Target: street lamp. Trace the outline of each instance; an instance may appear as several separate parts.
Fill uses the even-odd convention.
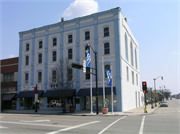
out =
[[[90,46],[92,50],[95,55],[95,68],[96,74],[95,72],[96,80],[96,114],[99,114],[98,107],[98,90],[97,77],[97,52],[95,51],[94,50],[91,46],[90,43],[89,41],[88,46]]]
[[[150,87],[151,91],[151,109],[153,109],[152,96],[152,86]]]
[[[161,77],[162,81],[163,80],[163,76],[157,76],[159,77],[152,79],[154,80],[154,84],[155,94],[155,107],[157,107],[156,102],[156,89],[155,80]]]

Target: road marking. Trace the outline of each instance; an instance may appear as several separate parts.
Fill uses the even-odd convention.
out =
[[[33,123],[29,123],[15,122],[10,122],[4,121],[0,121],[0,123],[14,124],[27,125],[41,126],[45,126],[56,127],[70,127],[72,126],[67,126],[57,125],[43,124],[37,124],[35,123],[31,124]]]
[[[26,122],[24,123],[28,122],[26,123],[31,122],[31,123],[34,122],[46,122],[46,121],[50,122],[50,120],[39,120],[27,121],[20,120],[20,122],[23,122],[21,123]]]
[[[47,133],[45,134],[55,134],[61,132],[66,131],[80,127],[88,125],[95,123],[101,122],[99,121],[93,121],[95,122],[91,122],[78,125],[71,127],[62,129],[55,131]]]
[[[0,130],[2,128],[9,128],[7,127],[0,126]]]
[[[176,108],[179,113],[180,111],[178,108],[177,108]]]
[[[141,123],[140,131],[139,129],[139,134],[143,134],[143,130],[144,126],[145,117],[144,115]]]
[[[114,124],[120,120],[126,117],[125,115],[124,117],[122,117],[112,123],[108,126],[98,133],[99,134],[101,134]]]
[[[70,119],[61,119],[53,118],[49,118],[35,117],[30,117],[16,116],[6,116],[2,115],[2,117],[6,117],[19,118],[25,118],[38,119],[43,119],[56,120],[60,120],[73,121],[80,121],[87,122],[91,122],[94,120],[84,120]]]

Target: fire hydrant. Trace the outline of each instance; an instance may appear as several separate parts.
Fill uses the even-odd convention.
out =
[[[144,113],[147,113],[146,108],[144,108]]]

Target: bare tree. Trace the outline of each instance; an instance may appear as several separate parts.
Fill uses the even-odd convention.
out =
[[[55,70],[52,71],[52,74],[50,78],[49,79],[49,83],[50,85],[54,85],[55,89],[59,92],[56,93],[58,93],[60,98],[62,98],[63,110],[63,112],[66,112],[66,102],[68,97],[69,91],[73,89],[73,85],[75,82],[76,74],[76,70],[72,68],[71,63],[66,59],[67,60],[60,59],[60,60],[55,66]]]

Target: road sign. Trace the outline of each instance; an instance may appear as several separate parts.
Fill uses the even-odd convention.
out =
[[[86,60],[83,60],[83,72],[86,73]]]
[[[38,94],[35,94],[35,102],[38,102]]]

